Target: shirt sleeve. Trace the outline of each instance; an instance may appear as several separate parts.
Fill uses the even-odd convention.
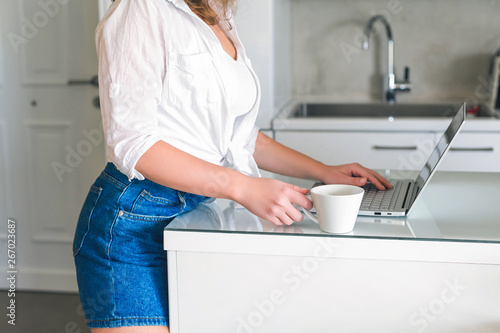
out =
[[[249,151],[251,155],[253,155],[255,151],[256,142],[260,128],[256,126],[254,126],[245,144],[245,149]]]
[[[138,160],[149,148],[161,139],[161,135],[158,125],[158,107],[161,101],[165,68],[165,50],[161,22],[158,18],[157,9],[148,1],[123,1],[112,9],[112,13],[106,16],[96,29],[96,42],[99,64],[99,91],[104,132],[108,149],[108,158],[115,164],[117,168],[131,179],[136,178],[141,180],[145,177],[135,169]]]

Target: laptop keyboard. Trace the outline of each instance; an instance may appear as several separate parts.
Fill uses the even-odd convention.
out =
[[[396,202],[402,187],[402,181],[390,181],[393,185],[393,189],[387,189],[384,191],[379,191],[371,182],[361,187],[365,190],[365,193],[361,205],[360,209],[365,211],[368,210],[394,210]]]

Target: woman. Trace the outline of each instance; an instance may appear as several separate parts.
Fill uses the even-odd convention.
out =
[[[236,201],[256,215],[279,225],[302,221],[302,214],[293,204],[310,209],[312,205],[305,195],[309,191],[274,179],[259,178],[259,168],[294,177],[320,180],[326,183],[364,184],[369,180],[382,189],[391,185],[376,173],[357,164],[328,166],[281,145],[258,131],[254,124],[259,106],[259,85],[230,17],[235,0],[117,0],[110,8],[96,30],[96,40],[98,51],[101,106],[109,163],[91,188],[80,216],[73,245],[80,295],[87,322],[92,332],[168,332],[168,315],[166,269],[166,255],[162,248],[162,230],[176,216],[192,209],[210,197],[225,198]]]

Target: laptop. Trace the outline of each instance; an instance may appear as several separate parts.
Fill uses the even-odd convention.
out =
[[[452,120],[449,126],[439,141],[416,179],[399,179],[389,180],[395,188],[383,191],[378,191],[373,184],[369,183],[364,186],[365,192],[358,215],[367,216],[404,216],[408,215],[417,200],[436,171],[439,165],[450,148],[453,142],[464,125],[466,116],[466,105],[463,103]]]

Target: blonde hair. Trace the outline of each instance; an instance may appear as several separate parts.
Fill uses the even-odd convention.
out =
[[[217,25],[221,21],[225,20],[229,20],[234,10],[235,6],[235,0],[217,0],[213,1],[209,0],[184,0],[185,2],[195,14],[199,16],[203,21],[209,25]],[[211,5],[212,2],[218,8],[213,8]]]
[[[235,4],[236,0],[184,0],[185,2],[195,14],[199,16],[203,21],[209,25],[216,25],[222,20],[229,20],[235,8]],[[216,4],[218,8],[220,13],[218,14],[210,4],[212,1]],[[113,2],[116,0],[112,0]]]

